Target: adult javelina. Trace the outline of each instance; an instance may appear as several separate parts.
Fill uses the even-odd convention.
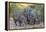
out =
[[[26,17],[25,19],[24,15],[20,15],[17,19],[14,17],[15,22],[16,26],[24,26],[26,23]]]
[[[35,22],[35,14],[29,6],[28,8],[24,9],[24,15],[27,19],[27,23],[30,24],[34,24]]]

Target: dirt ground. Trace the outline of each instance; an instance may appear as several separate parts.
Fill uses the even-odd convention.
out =
[[[23,26],[21,27],[16,26],[14,21],[12,17],[9,22],[11,23],[7,26],[10,26],[7,28],[12,29],[24,29],[22,28],[26,29],[29,28],[29,29],[32,28],[30,29],[36,28],[34,29],[39,28],[43,28],[44,26],[43,22],[40,22],[40,24],[28,25],[29,24],[25,25],[24,26],[24,27]]]

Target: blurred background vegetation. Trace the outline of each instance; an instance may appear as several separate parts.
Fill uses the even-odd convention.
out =
[[[32,12],[33,11],[38,15],[39,15],[43,16],[44,14],[44,8],[43,10],[44,6],[43,4],[27,4],[23,3],[25,4],[21,3],[10,3],[10,14],[13,13],[14,9],[15,11],[18,10],[24,9],[29,6],[32,8]]]
[[[31,4],[19,3],[10,3],[10,7],[9,5],[10,11],[10,16],[12,16],[15,10],[15,14],[16,12],[19,13],[21,12],[28,7],[30,7],[32,10],[32,12],[33,10],[37,17],[41,16],[39,17],[43,18],[44,16],[44,5],[42,4]]]

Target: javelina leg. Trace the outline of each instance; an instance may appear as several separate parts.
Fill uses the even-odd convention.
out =
[[[31,21],[27,19],[27,23],[29,24],[30,22]]]
[[[19,23],[20,25],[18,26],[21,26],[21,22],[22,23],[19,19]]]
[[[16,22],[18,21],[15,21],[15,25],[17,26]]]

